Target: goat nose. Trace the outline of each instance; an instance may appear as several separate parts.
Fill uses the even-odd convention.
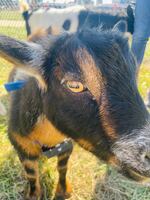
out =
[[[147,153],[143,153],[141,157],[143,162],[148,164],[149,166],[150,162],[150,152],[145,152]]]
[[[150,161],[150,151],[149,144],[141,142],[140,141],[138,150],[139,154],[139,159],[140,157],[141,161],[145,162],[146,161]]]
[[[150,152],[149,152],[145,154],[145,159],[149,161],[150,163]]]

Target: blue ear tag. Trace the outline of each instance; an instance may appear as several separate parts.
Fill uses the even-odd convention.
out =
[[[19,81],[11,82],[4,84],[6,90],[9,92],[13,91],[18,90],[24,87],[27,81],[24,81],[23,80]]]

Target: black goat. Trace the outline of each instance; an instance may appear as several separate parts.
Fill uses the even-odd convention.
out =
[[[5,36],[0,35],[0,55],[15,64],[16,68],[11,75],[11,79],[18,80],[18,78],[26,80],[26,85],[21,89],[11,93],[11,106],[9,122],[9,137],[11,142],[14,146],[25,169],[30,186],[26,199],[34,200],[42,197],[38,171],[38,158],[42,154],[42,150],[45,146],[52,147],[60,143],[66,138],[70,138],[75,141],[85,149],[91,152],[99,158],[108,163],[113,160],[113,164],[121,167],[123,172],[127,172],[134,178],[142,181],[147,180],[150,176],[150,135],[149,114],[138,91],[136,83],[136,66],[134,58],[129,48],[127,38],[124,37],[123,33],[119,32],[118,27],[123,27],[123,24],[117,24],[113,30],[109,31],[84,30],[73,34],[65,34],[58,36],[47,36],[30,38],[33,42],[24,42]],[[56,193],[55,199],[64,199],[69,197],[71,190],[69,183],[66,179],[67,165],[72,149],[71,147],[69,150],[58,155],[58,161],[59,181]]]

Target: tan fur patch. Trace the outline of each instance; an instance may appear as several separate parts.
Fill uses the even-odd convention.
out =
[[[56,35],[56,36],[60,34],[61,33],[59,28],[55,26],[51,27],[51,33],[52,35]]]
[[[57,144],[62,142],[66,137],[66,136],[53,126],[53,125],[46,117],[42,116],[41,116],[35,126],[32,132],[27,136],[22,136],[16,133],[13,133],[12,135],[15,140],[25,151],[26,152],[31,155],[39,155],[41,152],[41,147],[42,145],[46,145],[50,147],[53,146],[57,145]]]
[[[89,142],[83,139],[78,139],[77,142],[85,149],[89,151],[93,151],[94,150],[94,146]]]
[[[100,71],[96,66],[96,64],[93,59],[91,55],[84,49],[80,49],[77,53],[77,59],[79,63],[79,65],[84,75],[84,78],[86,82],[88,88],[97,101],[98,103],[100,100],[102,95],[105,95],[101,93],[104,89],[104,81],[102,77],[102,75]],[[109,113],[107,107],[107,100],[105,96],[105,100],[103,97],[102,104],[100,110],[100,115],[103,125],[103,126],[106,131],[106,132],[111,139],[116,139],[117,135],[115,130],[114,125],[112,121],[109,116]],[[92,148],[88,143],[83,140],[81,145],[83,144],[83,147]]]
[[[38,28],[38,29],[34,31],[31,35],[28,36],[28,41],[32,41],[33,42],[40,39],[41,37],[46,36],[48,35],[48,31],[46,29],[42,28]]]
[[[102,103],[100,107],[100,115],[103,127],[106,132],[106,133],[109,137],[110,138],[113,140],[115,140],[118,136],[116,132],[115,126],[111,118],[110,117],[108,105],[108,100],[107,100],[105,92],[104,91],[102,99]]]
[[[117,167],[115,166],[119,166],[119,162],[116,157],[117,156],[112,155],[110,157],[109,155],[107,162],[111,165]]]
[[[33,77],[37,80],[39,88],[44,91],[48,90],[47,89],[47,85],[46,82],[43,77],[42,77],[40,73],[37,69],[33,69],[33,68],[28,66],[28,70],[27,71],[26,67],[27,66],[23,67],[20,69],[26,73],[24,74],[26,74]]]
[[[76,56],[78,63],[83,73],[85,82],[86,82],[87,87],[90,91],[91,93],[96,99],[99,102],[100,97],[101,93],[102,76],[100,70],[97,68],[95,63],[92,57],[87,51],[86,49],[81,49],[77,51]]]
[[[41,152],[41,149],[39,144],[37,143],[35,143],[35,141],[29,138],[31,137],[27,136],[21,136],[20,134],[16,133],[12,133],[12,136],[13,138],[19,145],[27,154],[35,156],[39,156]]]

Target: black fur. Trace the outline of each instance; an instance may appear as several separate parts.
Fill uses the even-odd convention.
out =
[[[30,195],[32,196],[34,193],[36,189],[36,180],[34,178],[30,178],[29,180],[30,186]]]
[[[78,30],[80,30],[86,28],[97,28],[102,27],[103,30],[107,30],[112,29],[117,22],[121,20],[123,20],[127,22],[127,31],[133,34],[134,28],[134,16],[132,8],[129,5],[127,8],[127,15],[126,13],[116,14],[112,13],[114,12],[98,12],[86,10],[84,10],[79,13],[79,19]]]
[[[38,122],[42,123],[41,117],[44,116],[56,128],[66,136],[71,138],[81,145],[82,147],[96,155],[100,159],[109,162],[110,159],[115,157],[119,166],[123,166],[123,169],[134,170],[141,176],[145,175],[150,177],[150,169],[147,160],[147,156],[145,163],[143,160],[143,150],[141,154],[141,140],[137,139],[142,135],[145,156],[150,146],[147,140],[149,136],[147,123],[149,119],[149,114],[139,93],[137,88],[136,77],[136,63],[128,45],[128,40],[124,36],[117,28],[125,29],[122,22],[115,26],[113,30],[107,31],[88,29],[81,30],[73,34],[65,34],[54,37],[47,36],[37,40],[35,44],[29,45],[26,43],[16,41],[16,45],[20,44],[17,51],[17,56],[14,55],[15,61],[19,62],[23,59],[23,65],[27,72],[32,68],[31,72],[33,77],[28,77],[26,86],[18,91],[11,93],[11,107],[9,123],[9,138],[17,151],[21,161],[29,160],[37,174],[38,171],[37,166],[35,162],[42,152],[31,148],[38,144],[38,149],[42,146],[39,141],[35,141],[35,138],[30,137],[36,125],[38,126]],[[64,160],[58,160],[59,182],[59,188],[63,194],[56,193],[56,200],[60,198],[64,199],[67,192],[66,177],[67,167],[63,168],[67,163],[72,149],[66,153],[67,157],[61,154]],[[5,38],[0,36],[0,54],[8,55],[13,59],[13,54],[10,55],[10,50],[15,43],[14,39],[9,38],[7,43],[7,37]],[[35,191],[40,191],[40,187],[35,181],[29,179],[31,192],[30,196],[37,199],[42,195],[41,191],[37,195]],[[79,82],[83,86],[83,90],[76,93],[69,89],[66,82]],[[37,57],[33,56],[31,49],[29,57],[30,61],[27,57],[27,63],[25,58],[27,51],[23,49],[26,45],[33,48],[33,52]],[[40,81],[35,80],[35,72],[37,72],[47,87],[42,90],[40,86]],[[15,73],[12,73],[10,80],[15,80]],[[26,170],[31,174],[33,172],[30,168]],[[21,141],[16,142],[17,135]],[[35,48],[39,43],[40,48]],[[123,155],[128,159],[122,159]],[[25,145],[23,149],[21,145]]]
[[[35,175],[35,173],[34,169],[30,168],[26,166],[25,165],[25,170],[27,173],[27,174],[31,175]]]
[[[53,72],[56,66],[60,67],[62,74],[62,78],[67,73],[71,73],[80,81],[84,82],[78,64],[73,54],[83,47],[91,54],[107,83],[105,86],[105,95],[108,100],[108,110],[110,117],[114,120],[116,131],[119,135],[126,134],[139,127],[140,128],[145,125],[148,115],[143,102],[138,92],[135,79],[136,71],[135,63],[128,46],[126,38],[123,38],[122,35],[115,32],[101,32],[88,30],[70,35],[66,34],[59,38],[58,39],[49,50],[47,57],[42,67],[44,70],[44,77],[48,85],[48,90],[45,94],[41,95],[40,90],[34,81],[30,80],[24,89],[13,94],[13,103],[10,121],[10,131],[13,132],[17,131],[21,134],[26,135],[30,134],[39,115],[44,113],[51,122],[60,130],[71,137],[75,140],[82,138],[92,143],[95,147],[95,154],[103,154],[101,159],[107,159],[106,154],[110,154],[110,146],[112,143],[105,131],[102,124],[99,111],[101,104],[92,99],[93,97],[89,90],[87,90],[80,94],[74,94],[65,88],[55,76]],[[104,101],[102,95],[99,101],[100,102]],[[103,151],[99,151],[100,147]]]
[[[63,26],[64,30],[68,31],[69,30],[71,25],[71,21],[68,19],[64,21]]]
[[[30,134],[28,133],[32,132],[35,122],[36,124],[37,119],[42,113],[43,107],[42,102],[42,98],[41,93],[39,89],[36,81],[32,78],[30,78],[26,84],[25,87],[18,91],[14,92],[11,94],[12,102],[13,107],[12,105],[10,112],[10,123],[11,121],[9,128],[11,131],[13,128],[13,132],[15,132],[19,133],[24,136]],[[29,89],[30,87],[30,91]]]

